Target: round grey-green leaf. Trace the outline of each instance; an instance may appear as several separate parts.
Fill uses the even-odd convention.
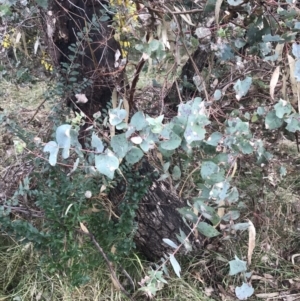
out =
[[[106,154],[95,155],[95,165],[97,170],[101,173],[105,175],[111,179],[113,179],[115,170],[119,167],[119,161],[117,157],[109,150],[108,149]]]
[[[181,171],[179,167],[178,166],[174,166],[172,173],[172,177],[174,181],[180,180],[181,176]]]
[[[169,139],[164,141],[160,143],[161,148],[168,150],[173,150],[179,147],[182,141],[180,137],[172,131],[171,130]]]
[[[213,96],[215,101],[217,101],[221,99],[222,95],[222,91],[218,89],[216,91],[215,89],[214,95],[215,96]]]
[[[253,295],[254,291],[254,289],[251,284],[247,283],[243,283],[243,285],[239,287],[238,286],[235,288],[235,292],[238,299],[241,300],[245,300],[249,297]]]
[[[57,162],[57,156],[59,149],[59,148],[58,144],[54,141],[49,141],[44,147],[43,151],[45,152],[49,152],[50,154],[49,159],[49,163],[51,166],[55,166]]]
[[[140,160],[144,155],[143,151],[137,147],[132,147],[126,155],[125,160],[130,164],[134,164],[140,161]]]
[[[130,121],[130,125],[132,125],[138,131],[142,130],[142,129],[148,125],[148,122],[147,122],[143,113],[144,112],[136,112],[132,117]]]
[[[203,162],[201,168],[201,176],[203,179],[207,179],[208,178],[214,174],[218,173],[219,172],[219,168],[218,165],[213,162],[209,161],[205,161],[207,162]]]
[[[59,126],[56,131],[56,140],[60,148],[70,148],[71,143],[71,139],[70,135],[71,125],[65,124],[60,126]]]

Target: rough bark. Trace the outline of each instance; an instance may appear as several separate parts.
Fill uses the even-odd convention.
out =
[[[138,224],[138,228],[135,239],[136,247],[149,259],[154,260],[163,256],[164,253],[170,253],[170,248],[163,243],[162,239],[167,238],[177,241],[176,236],[181,228],[186,234],[189,231],[183,221],[176,209],[183,206],[184,202],[179,198],[177,194],[167,182],[158,182],[153,177],[151,186],[148,192],[140,202],[139,207],[136,213],[136,220]],[[115,67],[115,54],[119,49],[119,44],[113,39],[113,32],[108,22],[102,22],[98,19],[100,27],[96,30],[91,30],[88,35],[91,40],[80,43],[80,51],[84,52],[84,55],[79,55],[75,61],[81,65],[82,77],[89,77],[94,84],[84,92],[89,100],[87,104],[80,105],[80,109],[91,119],[94,112],[95,113],[111,101],[112,91],[115,88],[119,89],[122,84],[123,76],[123,71]],[[69,46],[79,41],[76,33],[82,31],[83,27],[92,20],[94,14],[100,10],[99,2],[94,1],[72,0],[71,1],[63,0],[64,1],[54,2],[53,8],[53,15],[48,18],[48,23],[56,26],[47,33],[52,40],[51,52],[57,62],[68,62]],[[118,208],[118,198],[122,193],[116,189],[112,194],[114,195],[115,204]],[[148,171],[153,169],[147,161],[143,168]]]
[[[145,256],[151,260],[159,258],[166,254],[173,252],[174,250],[170,249],[167,245],[163,243],[163,238],[168,238],[177,243],[176,234],[179,234],[179,229],[182,229],[187,235],[189,231],[183,220],[176,209],[186,205],[184,201],[180,199],[177,193],[171,189],[170,185],[166,182],[160,181],[162,182],[153,181],[153,182],[147,193],[142,199],[137,212],[138,230],[135,239],[136,244],[138,248]]]
[[[75,70],[80,72],[78,80],[88,79],[92,84],[80,92],[86,95],[88,102],[84,104],[78,104],[79,109],[83,111],[89,119],[92,119],[93,114],[104,108],[111,100],[113,89],[121,90],[123,81],[124,70],[116,64],[116,53],[120,51],[120,45],[114,38],[114,32],[109,20],[105,22],[101,22],[99,12],[103,9],[103,5],[107,5],[106,1],[82,0],[65,0],[59,1],[57,0],[52,2],[52,9],[51,16],[46,15],[47,24],[48,44],[49,52],[53,55],[54,61],[59,67],[59,63],[67,63],[72,66],[75,62],[81,66]],[[69,103],[74,102],[74,95],[68,95]],[[76,58],[70,61],[70,55]],[[66,75],[67,82],[71,76]],[[70,50],[71,45],[76,52]]]
[[[186,202],[180,198],[175,188],[170,185],[169,181],[159,181],[154,171],[154,168],[149,161],[144,160],[139,170],[140,175],[149,175],[150,184],[146,193],[139,202],[138,208],[136,212],[135,222],[137,223],[137,229],[134,240],[138,250],[150,260],[156,261],[165,254],[171,253],[175,251],[163,242],[163,238],[168,238],[179,244],[176,236],[180,228],[187,235],[190,230],[183,221],[177,209],[186,205]],[[120,216],[123,212],[119,209],[122,203],[131,203],[130,196],[126,196],[125,191],[126,185],[131,185],[123,180],[120,185],[110,193],[109,198],[114,205],[114,211]],[[180,253],[186,251],[181,248]]]
[[[184,87],[182,84],[185,77],[187,81],[192,87],[194,85],[193,81],[193,77],[197,74],[196,73],[194,62],[200,73],[207,63],[209,55],[208,51],[199,48],[193,53],[192,53],[190,57],[182,69],[180,78],[176,80],[178,81],[176,86],[176,82],[174,82],[165,97],[164,102],[166,104],[173,105],[175,110],[181,96],[186,100],[188,100],[192,98],[197,96],[198,92],[195,85],[194,88]],[[183,86],[182,92],[178,90],[177,86],[182,86]],[[181,95],[179,97],[179,91]]]

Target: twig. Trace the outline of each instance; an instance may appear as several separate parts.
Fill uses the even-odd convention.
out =
[[[137,83],[138,82],[140,73],[145,63],[145,59],[142,58],[138,64],[136,68],[136,69],[132,82],[129,93],[129,99],[128,101],[130,108],[133,108],[133,102],[135,90]]]
[[[98,251],[99,251],[106,262],[107,265],[110,271],[111,275],[114,280],[118,285],[121,291],[126,297],[132,301],[134,301],[134,300],[131,296],[125,289],[119,281],[113,268],[113,265],[111,261],[110,261],[105,253],[99,244],[96,240],[93,234],[89,233],[87,233],[81,230],[77,230],[77,232],[78,232],[85,235],[90,237],[91,240],[96,247]]]
[[[123,274],[126,276],[130,283],[133,289],[134,290],[135,290],[135,286],[134,282],[130,276],[125,269],[121,266],[120,268],[121,268]]]
[[[37,114],[40,109],[48,99],[46,96],[45,98],[35,111],[34,115],[33,115],[29,121],[27,123],[29,124],[34,118]]]
[[[185,50],[194,68],[195,72],[199,77],[200,80],[202,77],[200,72],[194,60],[190,54],[187,47],[185,42],[184,41],[184,37],[181,25],[177,18],[176,14],[169,9],[166,5],[163,5],[163,7],[167,9],[173,16],[177,25],[179,34],[182,38],[182,43]],[[209,99],[209,97],[204,80],[203,81],[203,88],[206,98],[207,102]]]
[[[196,13],[203,12],[203,9],[195,9],[191,10],[183,11],[178,12],[172,11],[168,9],[169,13],[174,15],[187,14],[192,14]],[[164,14],[165,13],[161,10],[156,9],[148,6],[146,6],[146,8],[152,11],[160,14]]]
[[[177,12],[170,11],[170,13],[174,15],[187,14],[192,14],[196,13],[203,12],[203,9],[194,9],[192,10]]]

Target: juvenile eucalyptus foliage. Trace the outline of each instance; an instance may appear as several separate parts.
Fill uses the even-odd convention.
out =
[[[256,156],[255,164],[264,165],[273,157],[266,149],[264,142],[255,131],[256,125],[270,135],[276,130],[285,130],[295,134],[300,128],[300,117],[297,111],[298,104],[300,73],[300,46],[296,43],[300,28],[296,2],[288,1],[281,6],[276,4],[276,10],[264,2],[236,0],[216,1],[186,1],[179,4],[174,2],[158,4],[153,9],[151,2],[144,3],[143,18],[150,16],[147,24],[139,25],[130,5],[130,17],[126,24],[126,38],[134,43],[134,48],[141,56],[141,60],[154,62],[159,66],[164,66],[171,62],[178,67],[173,73],[182,73],[180,80],[174,82],[164,102],[178,107],[173,118],[164,115],[150,116],[141,111],[136,112],[128,119],[128,112],[120,101],[118,106],[102,110],[102,118],[95,117],[90,128],[90,138],[83,147],[78,141],[79,127],[67,122],[56,127],[55,138],[43,147],[43,151],[49,154],[48,161],[51,166],[44,167],[48,178],[45,184],[33,191],[29,189],[29,179],[24,180],[13,197],[0,206],[1,224],[9,233],[14,233],[40,245],[49,245],[53,256],[62,256],[61,250],[66,244],[68,251],[58,264],[64,268],[71,257],[77,260],[88,252],[78,243],[71,244],[77,237],[78,223],[85,224],[100,242],[109,256],[117,262],[120,256],[127,255],[134,246],[133,240],[137,230],[136,218],[141,199],[146,195],[154,181],[149,174],[141,174],[138,167],[154,154],[160,157],[158,181],[168,181],[171,188],[181,197],[188,179],[192,179],[196,187],[188,200],[184,199],[185,205],[178,210],[190,232],[178,228],[177,240],[166,237],[161,241],[170,248],[170,252],[161,258],[161,265],[141,281],[143,291],[150,296],[154,295],[169,274],[168,263],[172,265],[176,276],[181,277],[181,267],[176,258],[179,251],[190,252],[196,248],[191,235],[197,232],[207,238],[221,237],[220,223],[227,224],[226,236],[230,237],[230,231],[243,231],[249,228],[249,222],[237,222],[240,216],[239,208],[243,206],[238,190],[231,182],[236,172],[238,160],[251,155]],[[84,42],[90,42],[90,38],[83,34],[95,30],[99,25],[92,16],[82,32],[74,34],[66,59],[60,68],[64,78],[60,78],[53,95],[64,95],[78,94],[93,87],[93,80],[79,74],[82,66],[76,61],[78,52],[83,57],[85,48],[80,48]],[[13,207],[18,205],[19,199],[25,196],[36,198],[36,205],[43,210],[48,220],[44,223],[47,231],[41,231],[32,223],[18,220],[11,223],[9,215]],[[248,282],[250,277],[246,262],[237,257],[229,263],[230,275],[242,274],[244,283],[236,289],[237,298],[244,299],[253,294],[253,288]],[[119,186],[124,196],[119,206],[120,216],[111,209],[107,196],[111,190]],[[78,262],[74,274],[75,284],[86,282],[83,268]],[[8,1],[0,9],[3,16],[9,18],[15,1]],[[101,133],[114,129],[116,133],[109,137]],[[105,6],[102,22],[110,19]],[[47,8],[47,1],[38,0],[37,5]],[[264,81],[262,69],[272,77]],[[224,114],[214,115],[219,106]],[[62,163],[69,166],[63,170],[57,166]],[[281,80],[283,88],[278,92],[278,81]],[[149,32],[153,35],[151,41],[145,38]],[[57,181],[61,182],[60,190],[56,185]],[[155,17],[162,22],[156,25]],[[118,5],[112,11],[118,12]],[[128,13],[129,9],[125,7],[124,13]],[[282,167],[280,174],[286,173]],[[257,95],[252,92],[265,92]]]
[[[220,216],[217,211],[219,207],[239,203],[239,194],[237,189],[231,185],[231,178],[234,174],[237,158],[241,155],[255,153],[259,162],[265,162],[271,155],[266,151],[261,141],[253,139],[248,122],[242,120],[238,117],[232,117],[226,122],[224,133],[216,132],[208,132],[210,123],[208,110],[210,105],[200,98],[196,98],[178,106],[178,115],[168,122],[164,122],[164,115],[153,118],[146,115],[142,112],[135,113],[127,125],[124,121],[126,117],[126,111],[119,108],[109,110],[109,122],[124,132],[113,136],[109,143],[98,137],[97,132],[93,132],[89,152],[89,163],[94,167],[87,169],[88,174],[92,170],[93,175],[103,175],[112,180],[116,177],[123,177],[122,167],[124,163],[129,170],[133,170],[134,165],[139,163],[145,155],[155,149],[161,153],[166,161],[160,179],[172,178],[178,181],[182,172],[177,165],[171,176],[169,172],[171,159],[176,156],[176,150],[190,158],[198,150],[205,151],[205,156],[197,164],[197,172],[201,180],[198,185],[202,192],[193,201],[189,207],[177,209],[183,218],[190,223],[196,225],[196,229],[203,235],[210,238],[220,235],[216,227],[222,220],[226,222],[239,217],[239,213],[230,212],[224,216]],[[58,160],[66,159],[73,153],[77,153],[78,157],[74,164],[73,172],[81,165],[85,165],[85,158],[77,140],[77,132],[69,125],[65,124],[58,127],[56,131],[56,141],[50,141],[44,146],[44,151],[50,153],[49,163],[54,166]],[[136,191],[127,190],[131,198],[131,205],[122,204],[123,215],[119,222],[119,227],[123,222],[132,223],[135,216],[134,212],[138,207],[139,196],[134,202]],[[177,230],[181,233],[177,237],[182,246],[188,251],[192,250],[190,234]],[[180,274],[180,267],[173,254],[163,262],[164,268],[169,259],[178,277]],[[247,229],[248,223],[243,224],[234,224],[235,230]],[[177,250],[178,246],[172,241],[166,238],[165,243]],[[136,185],[128,179],[129,189]],[[206,220],[201,222],[196,212]],[[148,190],[145,186],[143,194]],[[123,248],[127,241],[123,241]]]

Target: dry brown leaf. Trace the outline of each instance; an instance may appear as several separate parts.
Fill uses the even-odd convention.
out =
[[[281,91],[283,96],[283,99],[287,99],[287,78],[286,74],[282,74],[282,87]]]
[[[162,167],[164,164],[163,158],[161,153],[159,152],[157,152],[156,155],[159,160],[161,164]]]
[[[95,205],[93,205],[91,209],[92,212],[100,212],[101,210],[95,207]]]
[[[248,252],[248,264],[250,267],[251,263],[251,262],[253,251],[255,247],[256,230],[253,224],[250,220],[248,220],[249,224],[248,231],[249,235]]]
[[[15,45],[19,43],[22,36],[22,33],[21,32],[17,32],[17,34],[15,40]]]
[[[280,73],[280,68],[281,67],[277,66],[274,71],[271,78],[270,85],[270,95],[273,100],[274,100],[274,94],[276,85],[277,85]]]
[[[299,257],[300,255],[300,254],[294,254],[293,256],[292,254],[291,260],[293,265],[295,265],[295,258]]]
[[[295,75],[295,60],[292,56],[288,55],[287,54],[289,64],[290,72],[290,80],[292,89],[294,96],[294,98],[292,102],[291,103],[295,105],[298,101],[299,103],[299,86],[296,80]],[[298,105],[299,107],[299,104]],[[299,108],[298,109],[299,111]]]
[[[180,14],[180,17],[188,24],[192,26],[196,26],[196,25],[192,23],[191,17],[187,14],[188,15]],[[186,10],[182,7],[180,10],[178,7],[174,6],[174,8],[176,12],[181,12]]]
[[[123,99],[123,104],[125,111],[126,109],[127,114],[125,118],[125,123],[128,124],[129,117],[130,107],[128,102],[125,96]]]
[[[256,294],[255,296],[259,298],[266,299],[273,298],[279,296],[279,292],[274,292],[276,293],[266,293]]]
[[[221,220],[224,215],[225,213],[225,206],[224,208],[225,204],[225,201],[223,200],[219,202],[218,210],[217,213]]]
[[[217,25],[218,28],[219,26],[219,20],[220,10],[223,0],[217,0],[215,6],[215,21]]]
[[[206,296],[210,297],[214,291],[214,290],[211,286],[209,287],[205,287],[205,288],[204,292]]]
[[[116,248],[114,244],[111,248],[111,253],[114,254],[116,253]]]
[[[113,109],[117,108],[117,92],[116,88],[115,88],[112,93],[112,107]],[[115,136],[115,126],[110,126],[110,134],[111,138]]]
[[[275,48],[275,53],[279,54],[278,55],[277,61],[280,61],[278,62],[282,61],[282,55],[283,49],[285,45],[284,43],[280,44],[281,43],[278,43]]]
[[[163,44],[166,48],[170,49],[170,45],[168,35],[168,27],[166,22],[163,18],[162,22],[161,33],[161,40]]]
[[[89,232],[87,228],[84,224],[80,222],[80,227],[83,232],[89,234]]]
[[[120,291],[120,286],[118,282],[114,279],[112,275],[110,275],[112,282],[114,288],[118,291]]]
[[[274,279],[274,277],[270,274],[266,273],[262,274],[264,275],[265,279]]]

